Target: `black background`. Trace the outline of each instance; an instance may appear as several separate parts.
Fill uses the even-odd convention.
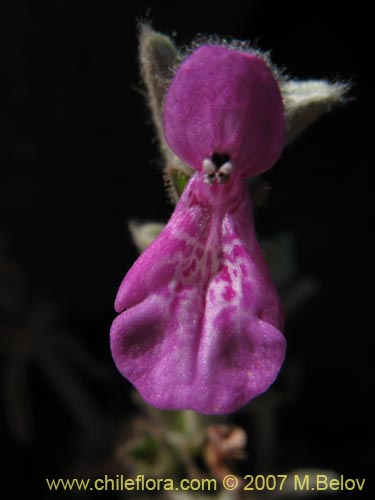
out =
[[[352,101],[323,118],[290,147],[268,177],[272,189],[267,206],[257,216],[258,233],[263,237],[287,229],[295,234],[300,271],[320,282],[320,292],[289,325],[287,363],[297,360],[303,368],[300,394],[281,414],[279,461],[283,469],[309,466],[334,469],[349,477],[366,477],[370,487],[370,466],[373,454],[370,404],[372,397],[372,329],[364,319],[370,274],[366,238],[371,229],[368,213],[370,192],[369,169],[371,143],[366,137],[368,107],[370,102],[370,64],[363,55],[364,44],[360,36],[365,30],[366,13],[339,9],[337,5],[301,3],[297,5],[256,1],[223,3],[209,2],[74,2],[54,0],[36,3],[21,1],[12,3],[1,19],[2,50],[1,71],[3,84],[1,114],[3,126],[0,171],[0,231],[3,255],[19,265],[30,285],[25,308],[39,297],[58,305],[58,324],[71,332],[96,358],[107,363],[111,371],[110,382],[93,384],[90,389],[107,421],[115,423],[127,414],[129,385],[114,370],[108,347],[108,330],[114,314],[112,305],[119,282],[136,257],[126,226],[127,218],[167,220],[172,208],[165,198],[160,171],[160,158],[142,95],[137,60],[137,20],[148,18],[157,30],[173,35],[179,46],[188,43],[198,32],[254,40],[262,49],[272,49],[272,60],[295,78],[337,78],[353,81]],[[13,477],[22,472],[25,492],[42,491],[46,475],[62,476],[77,452],[80,430],[69,416],[38,367],[30,367],[28,390],[33,409],[34,439],[22,444],[10,432],[5,417],[2,421],[3,456]]]

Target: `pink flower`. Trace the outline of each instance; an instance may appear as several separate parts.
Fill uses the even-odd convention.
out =
[[[138,259],[122,281],[114,307],[119,314],[112,325],[111,346],[114,359],[119,371],[134,384],[145,400],[160,409],[191,409],[207,414],[218,414],[236,411],[250,400],[266,390],[275,379],[285,356],[285,340],[281,332],[283,316],[278,295],[265,263],[255,235],[252,209],[246,178],[264,172],[276,162],[282,150],[284,138],[284,111],[278,84],[264,60],[252,54],[218,46],[206,45],[196,50],[181,65],[171,83],[164,102],[164,133],[169,146],[179,157],[197,171],[185,189],[168,224],[159,236]]]

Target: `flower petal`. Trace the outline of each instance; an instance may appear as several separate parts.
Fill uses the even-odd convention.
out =
[[[148,247],[129,272],[122,283],[116,303],[117,311],[127,307],[114,321],[111,332],[111,346],[114,359],[120,372],[131,381],[148,403],[163,409],[192,409],[208,414],[217,414],[235,411],[269,387],[276,377],[284,358],[285,340],[279,330],[282,324],[282,313],[277,293],[271,280],[257,243],[245,183],[235,204],[222,211],[205,206],[196,197],[204,174],[195,174],[185,190],[170,221],[156,240]]]
[[[224,47],[205,45],[193,52],[180,66],[167,92],[164,104],[164,131],[166,140],[173,151],[185,162],[197,170],[201,170],[203,160],[210,157],[215,153],[224,153],[229,155],[244,177],[257,175],[271,167],[277,160],[282,150],[284,139],[284,111],[280,89],[271,71],[264,60],[253,54]]]

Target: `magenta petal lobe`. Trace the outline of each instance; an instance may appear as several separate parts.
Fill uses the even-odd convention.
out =
[[[285,341],[280,331],[283,319],[279,300],[256,242],[246,184],[241,184],[231,202],[214,209],[202,203],[199,197],[202,175],[196,173],[185,190],[170,221],[154,243],[143,253],[125,278],[120,288],[117,303],[118,312],[125,308],[114,321],[111,332],[111,346],[114,359],[120,372],[133,383],[146,401],[161,409],[191,409],[208,414],[232,413],[269,387],[275,379],[283,361],[285,352]]]
[[[177,155],[195,169],[201,170],[204,160],[216,153],[224,153],[230,156],[243,176],[251,176],[258,175],[272,166],[280,156],[284,141],[284,112],[281,94],[277,83],[271,71],[264,60],[253,54],[223,47],[206,45],[199,48],[182,63],[170,85],[164,102],[164,132],[168,144]]]

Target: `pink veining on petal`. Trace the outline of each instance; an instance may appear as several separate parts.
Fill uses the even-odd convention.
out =
[[[147,290],[142,290],[142,300],[132,307],[123,311],[114,321],[111,333],[112,352],[119,371],[134,384],[145,400],[159,408],[166,409],[190,408],[207,414],[217,414],[235,411],[269,387],[276,377],[284,358],[285,340],[280,331],[283,319],[279,299],[271,280],[256,242],[246,184],[242,185],[241,191],[219,213],[211,211],[209,218],[196,197],[197,187],[202,181],[202,174],[196,174],[190,182],[165,229],[134,265],[130,273],[141,277],[153,268],[154,255],[158,252],[158,266],[174,269],[164,275],[159,273],[157,280],[147,281]],[[200,268],[200,278],[192,280],[183,275],[185,264],[184,250],[186,241],[204,251],[196,265]],[[193,239],[184,232],[184,215],[187,210],[194,214],[198,237]],[[119,296],[124,297],[123,289],[128,290],[128,275],[121,285]],[[237,252],[235,260],[228,258],[237,246],[243,246],[243,252]],[[207,254],[212,255],[207,268]]]
[[[236,293],[231,286],[226,286],[224,291],[222,294],[223,299],[228,302],[229,302],[236,297]]]

